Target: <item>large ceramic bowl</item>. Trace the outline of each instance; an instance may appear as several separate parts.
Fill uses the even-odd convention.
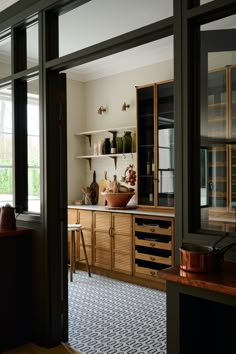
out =
[[[101,195],[103,195],[108,204],[108,206],[115,207],[125,207],[131,198],[135,193],[136,192],[122,192],[116,193],[110,192],[101,192]]]

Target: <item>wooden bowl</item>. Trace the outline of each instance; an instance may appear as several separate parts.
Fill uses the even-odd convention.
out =
[[[108,192],[101,192],[101,195],[103,195],[109,206],[114,207],[125,207],[131,198],[135,193],[136,192],[122,192],[118,193]]]

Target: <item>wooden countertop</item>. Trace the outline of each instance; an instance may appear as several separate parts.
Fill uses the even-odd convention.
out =
[[[126,209],[125,207],[122,209],[117,208],[117,209],[106,206],[94,205],[68,205],[68,209],[86,210],[95,211],[113,212],[118,213],[123,213],[137,215],[159,216],[166,217],[175,218],[175,215],[173,211],[167,212],[163,211],[154,211],[150,207],[150,210],[139,208],[130,209],[128,208]]]
[[[185,285],[191,286],[208,290],[229,295],[236,296],[236,262],[224,262],[221,272],[211,273],[194,273],[188,272],[181,270],[179,266],[175,266],[170,268],[165,269],[159,272],[160,278]]]
[[[31,233],[32,231],[32,229],[20,227],[18,227],[14,230],[10,230],[0,229],[0,235],[1,239],[3,237],[13,237],[22,235],[27,233]]]

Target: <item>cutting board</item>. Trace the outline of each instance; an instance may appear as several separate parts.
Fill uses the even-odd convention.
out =
[[[98,203],[99,187],[98,183],[96,181],[96,173],[94,170],[93,175],[93,181],[90,186],[91,194],[90,198],[91,200],[92,205],[96,205]]]
[[[104,196],[101,195],[101,191],[102,192],[106,189],[110,187],[110,180],[107,179],[107,171],[105,171],[104,174],[104,179],[100,180],[99,183],[99,193],[98,204],[101,205],[106,205],[106,202]]]

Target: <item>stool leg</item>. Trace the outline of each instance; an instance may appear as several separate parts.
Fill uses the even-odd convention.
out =
[[[72,259],[72,272],[75,273],[75,258],[76,260],[75,251],[76,253],[75,248],[75,231],[72,231],[73,235],[73,244]]]
[[[71,231],[71,235],[70,250],[70,280],[72,283],[73,279],[73,246],[74,242],[73,239],[74,235],[74,231]]]
[[[83,233],[82,229],[81,228],[80,232],[82,244],[85,257],[87,268],[89,276],[90,277],[91,277],[90,266],[89,266],[87,254],[85,245]]]

